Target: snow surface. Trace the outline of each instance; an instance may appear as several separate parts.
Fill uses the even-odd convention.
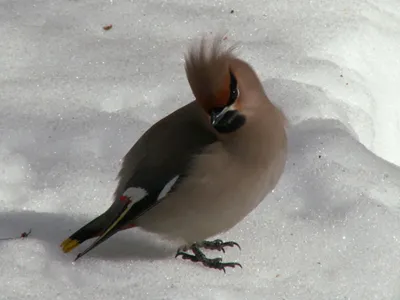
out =
[[[329,299],[400,299],[400,31],[400,2],[396,0],[323,0],[217,1],[171,0],[167,1],[33,0],[28,1],[0,0],[0,237],[16,236],[32,227],[32,235],[25,240],[1,241],[0,299],[252,299],[275,300]],[[76,253],[63,254],[58,244],[72,232],[105,210],[110,203],[121,158],[142,133],[154,122],[192,99],[183,68],[183,53],[190,41],[205,32],[211,34],[228,30],[227,41],[241,42],[240,55],[255,67],[271,99],[284,110],[291,122],[289,130],[290,152],[285,173],[275,191],[244,221],[219,238],[233,239],[241,244],[242,250],[228,249],[224,259],[240,261],[245,268],[218,272],[173,257],[175,250],[151,235],[134,229],[118,234],[76,263],[72,263]],[[112,29],[105,31],[102,26],[113,24]]]

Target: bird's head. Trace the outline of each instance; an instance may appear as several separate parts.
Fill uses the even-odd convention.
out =
[[[261,84],[257,76],[251,67],[246,63],[236,57],[233,53],[234,47],[226,48],[222,47],[223,39],[218,37],[209,42],[204,38],[197,44],[193,44],[185,58],[185,68],[187,77],[191,88],[196,100],[210,117],[210,121],[213,127],[220,133],[231,133],[240,129],[246,122],[246,118],[255,110],[253,98],[264,94]]]

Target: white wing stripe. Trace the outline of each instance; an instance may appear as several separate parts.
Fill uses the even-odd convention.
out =
[[[157,199],[157,201],[165,197],[172,188],[176,182],[179,178],[179,175],[177,175],[166,184],[160,193]]]

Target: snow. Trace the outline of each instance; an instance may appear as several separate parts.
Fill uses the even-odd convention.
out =
[[[295,300],[322,299],[400,299],[400,102],[400,58],[400,4],[398,0],[318,1],[278,0],[264,1],[200,1],[186,0],[158,1],[87,0],[83,1],[38,0],[24,1],[1,0],[0,9],[0,238],[18,236],[32,227],[32,235],[22,240],[0,241],[1,265],[1,299],[252,299]],[[269,96],[289,116],[289,155],[285,173],[274,192],[244,221],[218,238],[237,241],[243,249],[229,248],[223,259],[242,262],[244,268],[229,269],[226,274],[174,258],[175,250],[153,235],[134,229],[116,235],[76,263],[72,262],[77,253],[63,254],[59,247],[61,240],[109,207],[122,156],[151,124],[193,99],[183,70],[183,54],[190,41],[203,33],[214,34],[221,31],[227,31],[227,42],[240,42],[240,56],[255,67]],[[106,32],[102,27],[110,24],[112,28]]]

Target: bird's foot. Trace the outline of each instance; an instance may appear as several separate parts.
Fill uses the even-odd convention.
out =
[[[215,250],[222,251],[224,254],[225,252],[225,247],[233,247],[235,246],[239,248],[240,251],[241,249],[241,248],[239,244],[233,241],[230,241],[224,242],[220,239],[215,239],[217,240],[209,241],[204,241],[200,243],[199,244],[198,246],[205,249],[211,250]]]
[[[226,272],[225,268],[228,267],[234,268],[234,267],[238,266],[242,268],[241,264],[236,262],[222,262],[222,258],[207,258],[203,252],[199,249],[199,245],[195,244],[194,244],[188,248],[187,247],[183,248],[179,248],[177,252],[175,257],[181,256],[183,259],[192,261],[193,262],[201,262],[204,266],[224,271],[224,273]],[[185,252],[183,252],[189,250],[190,249],[193,253],[193,255]]]

